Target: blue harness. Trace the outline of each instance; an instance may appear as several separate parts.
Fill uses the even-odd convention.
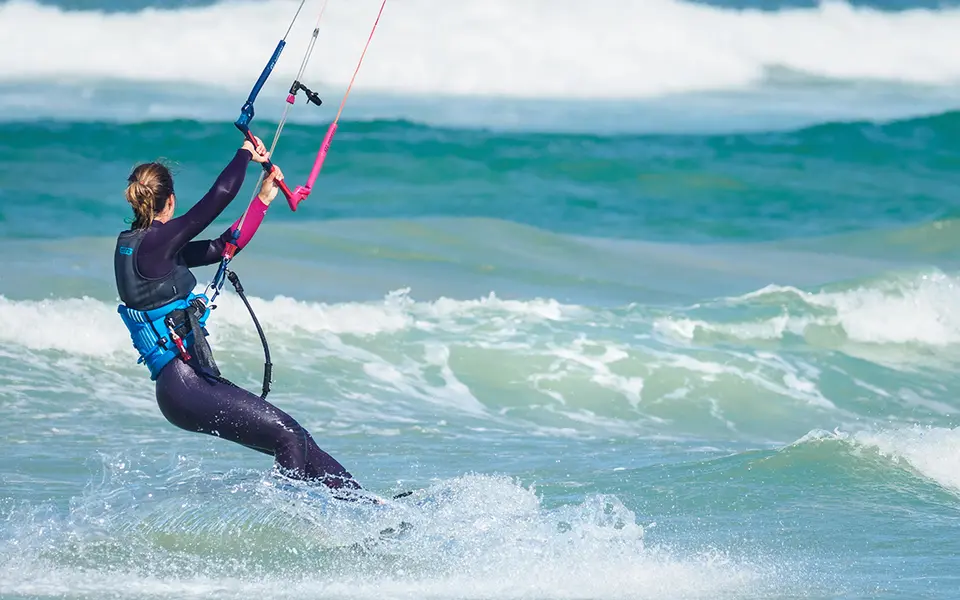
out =
[[[191,293],[186,299],[178,300],[149,311],[140,311],[129,308],[122,304],[118,306],[118,312],[129,331],[134,346],[140,355],[138,363],[145,363],[151,374],[151,380],[155,381],[163,368],[178,355],[190,360],[188,349],[194,346],[196,342],[193,328],[186,314],[198,300],[204,304],[204,311],[197,321],[201,328],[205,327],[206,321],[210,313],[209,301],[206,295]],[[172,318],[175,311],[183,311],[184,317],[179,324]],[[178,334],[177,329],[185,327],[182,334]]]
[[[130,230],[119,233],[115,258],[115,273],[121,302],[117,310],[129,332],[134,346],[140,356],[137,362],[146,364],[153,382],[157,380],[163,368],[179,355],[186,362],[210,382],[222,381],[221,374],[206,339],[207,333],[205,325],[213,304],[226,280],[230,281],[249,312],[260,337],[264,352],[264,374],[261,398],[267,398],[272,377],[272,365],[265,335],[246,297],[238,276],[226,267],[237,250],[236,244],[239,234],[239,227],[233,231],[232,240],[226,244],[217,274],[203,294],[190,293],[184,298],[180,298],[184,291],[194,289],[197,281],[179,255],[173,270],[165,277],[158,279],[148,279],[141,274],[136,264],[136,252],[147,230]],[[135,310],[128,306],[153,306],[166,300],[170,302],[149,310]]]

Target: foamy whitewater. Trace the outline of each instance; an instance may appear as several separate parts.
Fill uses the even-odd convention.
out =
[[[367,54],[361,82],[366,91],[535,97],[632,98],[680,92],[740,88],[762,82],[769,69],[785,69],[808,77],[955,86],[960,84],[960,58],[955,54],[960,8],[889,13],[831,1],[817,8],[737,11],[670,0],[586,3],[569,0],[542,2],[404,0],[387,6],[385,27]],[[132,13],[66,12],[57,7],[16,0],[0,8],[0,35],[13,47],[44,47],[44,52],[5,56],[0,65],[2,79],[114,79],[224,85],[236,90],[250,86],[251,65],[263,65],[299,6],[298,0],[240,1],[194,8],[152,9]],[[332,2],[324,16],[316,48],[322,82],[340,88],[347,85],[379,7],[379,2]],[[296,56],[278,64],[275,73],[283,81],[294,77],[321,2],[310,2],[291,32],[286,53]],[[164,31],[164,35],[143,35],[147,30]]]
[[[960,496],[960,243],[960,36],[960,6],[892,0],[795,6],[749,0],[574,2],[388,0],[313,194],[294,213],[278,197],[253,241],[232,262],[268,339],[274,377],[268,399],[298,420],[384,504],[351,503],[277,476],[270,457],[210,436],[181,431],[166,420],[119,316],[111,255],[131,213],[121,194],[132,165],[161,157],[174,167],[179,215],[204,194],[241,142],[232,121],[299,2],[16,1],[0,3],[0,37],[11,50],[0,58],[0,300],[0,599],[485,599],[948,598],[956,594]],[[380,4],[377,0],[329,0],[306,81],[324,97],[321,108],[296,103],[274,156],[290,183],[302,183],[339,104]],[[261,390],[264,356],[257,332],[237,294],[227,285],[209,321],[210,342],[224,375],[255,394]],[[257,105],[254,131],[269,139],[321,5],[309,0]],[[203,236],[216,237],[241,214],[259,173],[251,166],[240,194]],[[201,291],[215,271],[195,269]]]
[[[817,7],[737,10],[671,0],[635,2],[541,2],[405,0],[387,4],[383,18],[387,24],[366,53],[351,112],[361,118],[411,118],[429,123],[510,127],[671,129],[703,125],[697,112],[722,110],[739,129],[804,124],[823,117],[882,118],[910,116],[946,109],[960,99],[960,56],[956,51],[960,8],[915,8],[900,13],[830,1]],[[233,117],[235,97],[248,90],[296,12],[299,0],[236,1],[196,7],[150,8],[133,12],[75,11],[25,0],[12,0],[0,5],[0,37],[12,48],[39,49],[0,56],[0,107],[10,116],[127,120],[176,117],[223,120]],[[349,82],[381,3],[331,1],[325,10],[308,79],[334,104]],[[323,2],[307,2],[268,85],[278,100],[297,70]],[[262,102],[258,114],[277,119],[283,102]],[[293,111],[293,121],[316,122],[313,111]],[[603,103],[603,108],[582,105],[584,99]]]

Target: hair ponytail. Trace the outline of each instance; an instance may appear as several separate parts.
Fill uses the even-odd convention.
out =
[[[128,185],[125,192],[126,199],[133,209],[134,213],[133,229],[145,229],[150,226],[156,215],[163,211],[170,196],[174,193],[172,177],[168,168],[160,163],[153,162],[139,165],[134,169],[128,178]]]

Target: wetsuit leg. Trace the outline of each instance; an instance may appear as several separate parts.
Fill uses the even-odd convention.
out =
[[[192,367],[176,358],[163,369],[156,383],[156,396],[161,413],[173,424],[185,430],[214,435],[274,456],[282,472],[293,478],[320,481],[331,488],[361,488],[342,465],[318,446],[309,433],[290,416],[265,400],[223,379],[217,382],[212,382],[199,375]]]

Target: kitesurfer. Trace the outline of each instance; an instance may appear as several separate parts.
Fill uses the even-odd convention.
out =
[[[223,378],[213,359],[204,328],[210,309],[206,295],[193,293],[197,282],[190,268],[218,263],[240,220],[216,239],[195,240],[222,212],[240,191],[249,162],[265,163],[270,156],[258,138],[255,145],[246,140],[203,198],[182,215],[174,218],[177,197],[169,168],[155,162],[140,164],[130,173],[125,195],[135,214],[131,229],[119,233],[115,254],[115,276],[121,303],[118,310],[131,335],[132,340],[156,385],[156,398],[161,412],[171,424],[189,431],[217,436],[273,456],[279,472],[294,479],[318,481],[333,489],[357,489],[361,487],[343,466],[318,446],[312,437],[296,420],[272,404]],[[278,191],[276,182],[284,177],[277,167],[265,178],[256,198],[252,200],[236,243],[238,252],[250,241]]]

